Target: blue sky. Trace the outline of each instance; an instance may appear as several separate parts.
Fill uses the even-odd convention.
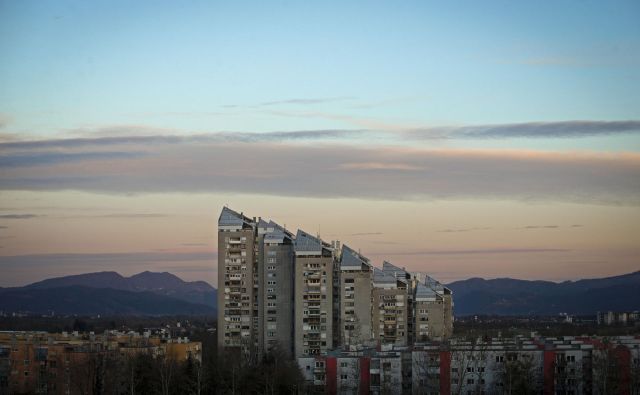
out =
[[[169,270],[187,279],[216,281],[215,220],[223,205],[315,233],[320,227],[328,238],[337,238],[377,260],[385,259],[414,270],[427,271],[444,281],[477,276],[560,280],[620,274],[638,270],[640,231],[640,1],[456,1],[251,2],[73,1],[0,1],[0,254],[1,286],[23,284],[50,276],[116,269],[127,275],[144,270]],[[173,262],[131,262],[131,257],[167,253]],[[60,259],[75,254],[78,259],[65,265]]]
[[[127,2],[3,1],[0,10],[0,48],[4,56],[0,68],[0,109],[11,122],[5,131],[43,135],[57,134],[78,128],[93,128],[115,125],[145,125],[187,132],[300,130],[359,127],[334,116],[374,120],[375,124],[409,126],[463,124],[487,124],[540,121],[637,119],[640,103],[637,92],[640,85],[640,2],[459,2],[445,5],[440,2],[324,2],[318,5],[307,2]],[[311,104],[287,102],[294,99],[324,99]]]

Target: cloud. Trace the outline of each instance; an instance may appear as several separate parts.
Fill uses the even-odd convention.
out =
[[[640,133],[640,120],[614,121],[594,121],[576,120],[574,121],[552,122],[535,122],[488,125],[477,125],[453,127],[434,127],[410,130],[406,132],[407,137],[418,139],[476,139],[499,138],[570,138],[633,133]]]
[[[563,228],[563,226],[557,225],[528,225],[517,229],[531,230],[529,229],[556,229]],[[583,227],[583,225],[575,224],[566,227],[571,228],[578,228]]]
[[[0,215],[0,219],[29,219],[39,217],[42,215],[30,214],[6,214],[4,215]]]
[[[136,146],[138,151],[96,151],[92,155],[114,156],[142,155],[145,151],[144,147],[159,145],[219,143],[298,142],[314,142],[318,141],[341,142],[369,146],[374,141],[378,143],[393,142],[396,146],[399,142],[408,146],[415,146],[415,142],[442,139],[549,138],[572,138],[621,134],[640,133],[640,120],[616,121],[585,121],[539,122],[488,125],[442,126],[419,128],[411,128],[406,125],[394,124],[344,115],[329,114],[318,112],[292,112],[270,111],[277,115],[295,117],[310,117],[340,120],[358,126],[358,129],[332,129],[260,132],[220,132],[196,134],[172,134],[176,130],[147,127],[137,125],[131,126],[127,125],[88,129],[74,129],[71,133],[79,137],[56,139],[17,140],[13,137],[0,140],[0,152],[4,153],[0,161],[0,165],[10,166],[16,163],[26,164],[30,161],[44,164],[48,161],[83,159],[82,155],[87,155],[92,153],[70,153],[55,151],[50,152],[40,158],[30,156],[25,150],[46,150],[56,148],[68,150],[86,147],[102,148],[120,146]],[[5,152],[11,152],[11,156],[5,158]]]
[[[229,109],[244,108],[254,108],[287,105],[307,106],[335,102],[355,100],[355,97],[347,96],[337,96],[335,97],[313,98],[295,98],[282,100],[278,100],[262,102],[257,104],[249,105],[230,104],[222,105],[221,107]]]
[[[258,104],[261,106],[269,106],[286,104],[305,105],[310,105],[327,103],[339,101],[354,100],[354,97],[344,96],[338,97],[316,98],[297,98],[277,101],[273,101],[265,102]]]
[[[362,162],[360,163],[345,163],[340,165],[341,169],[360,170],[405,170],[409,171],[420,170],[422,169],[419,167],[413,166],[406,163],[393,163],[371,162]]]
[[[113,213],[115,214],[110,214],[95,216],[93,217],[102,218],[122,218],[126,219],[129,218],[133,219],[142,218],[162,218],[170,216],[166,214],[156,213]]]
[[[449,250],[429,250],[419,251],[397,252],[384,252],[370,253],[367,255],[411,256],[430,255],[467,255],[490,254],[515,254],[546,253],[567,252],[572,250],[567,249],[545,248],[491,248],[489,249],[471,249]]]
[[[0,144],[0,152],[9,156],[26,149],[24,144],[33,144],[34,155],[54,155],[62,149],[71,156],[60,156],[44,165],[18,161],[0,171],[0,190],[77,190],[108,193],[198,192],[247,193],[283,196],[376,199],[393,200],[458,199],[510,199],[524,201],[554,200],[604,204],[640,204],[640,153],[550,152],[519,150],[424,149],[380,146],[355,146],[332,144],[287,144],[270,141],[237,142],[169,136],[148,137],[51,140],[40,142]],[[96,154],[95,145],[114,145],[118,152],[144,152],[144,155],[114,156]]]
[[[196,246],[207,246],[210,244],[204,243],[182,243],[181,246],[191,246],[189,247]]]
[[[0,286],[11,286],[22,285],[50,277],[109,270],[114,271],[127,275],[138,273],[145,270],[156,271],[171,271],[175,274],[185,273],[200,268],[203,274],[215,270],[217,259],[217,252],[145,252],[109,253],[71,253],[0,256],[0,270],[3,275],[0,279]],[[206,278],[215,285],[215,277],[210,275]],[[184,264],[191,261],[191,265]]]
[[[189,135],[125,135],[107,136],[99,130],[94,132],[87,131],[87,135],[97,135],[102,137],[84,137],[57,139],[14,141],[0,142],[0,152],[15,150],[44,150],[57,148],[62,149],[75,149],[89,147],[134,146],[138,147],[138,152],[95,152],[96,155],[113,156],[140,155],[144,152],[139,149],[152,145],[156,146],[165,145],[211,143],[229,143],[238,142],[242,143],[329,140],[336,140],[360,137],[366,134],[366,130],[342,129],[328,129],[324,130],[279,131],[258,133],[246,132],[224,132]],[[27,163],[34,158],[22,152],[18,152],[13,154],[17,159],[6,160],[7,165],[13,162]],[[65,157],[56,151],[45,153],[55,159]],[[73,155],[69,155],[67,159],[74,159]],[[123,132],[127,130],[127,127],[123,127]],[[46,157],[40,161],[47,161]],[[20,158],[25,155],[25,159]]]
[[[354,233],[349,235],[352,236],[366,236],[377,235],[381,235],[384,233],[382,232],[363,232],[361,233]]]
[[[145,154],[141,152],[93,152],[71,153],[49,152],[31,152],[29,153],[7,154],[0,157],[0,168],[51,165],[58,163],[109,160],[115,160],[136,157]]]
[[[121,262],[136,263],[171,262],[193,261],[210,260],[216,257],[216,252],[183,252],[179,253],[175,252],[130,252],[128,253],[67,253],[45,254],[37,254],[6,256],[0,256],[0,266],[13,264],[38,266],[39,265],[50,265],[76,263],[85,263],[89,266],[95,263]]]
[[[0,226],[0,229],[6,229],[9,227],[7,226]]]
[[[438,230],[435,232],[440,233],[458,233],[465,232],[478,231],[489,230],[492,228],[488,227],[484,227],[480,228],[467,228],[447,229]]]

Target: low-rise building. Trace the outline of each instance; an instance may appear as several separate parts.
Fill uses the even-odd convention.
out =
[[[134,332],[126,333],[115,331],[108,331],[100,335],[89,333],[70,333],[51,334],[44,332],[0,332],[0,394],[19,393],[36,393],[65,394],[92,393],[99,379],[101,387],[121,388],[123,379],[119,373],[126,359],[142,354],[146,354],[156,358],[165,358],[179,363],[189,360],[202,362],[202,344],[185,338],[173,339],[155,335],[141,335]]]

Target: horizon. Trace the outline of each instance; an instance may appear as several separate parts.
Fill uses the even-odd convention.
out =
[[[120,272],[111,270],[104,270],[104,271],[77,273],[69,274],[61,276],[41,278],[34,281],[19,285],[13,285],[8,287],[4,286],[0,286],[1,289],[2,287],[9,288],[17,288],[31,285],[42,281],[67,277],[87,275],[91,274],[114,273],[124,278],[130,278],[144,273],[161,274],[168,274],[176,277],[182,281],[187,283],[200,282],[204,282],[217,290],[218,289],[217,284],[202,279],[192,280],[186,280],[182,277],[174,273],[166,271],[153,271],[147,270],[131,274],[124,274]],[[576,279],[558,280],[556,281],[552,280],[526,279],[507,277],[496,277],[492,278],[476,277],[461,278],[448,282],[442,282],[445,286],[455,282],[464,281],[475,279],[479,279],[487,281],[494,280],[507,280],[530,281],[546,281],[558,284],[566,282],[576,282],[586,280],[603,279],[628,275],[634,274],[640,272],[640,270],[604,277],[574,278]],[[374,263],[374,266],[378,267],[382,266]]]
[[[444,283],[474,277],[561,281],[626,274],[640,270],[640,24],[640,3],[633,1],[610,3],[570,1],[559,4],[506,4],[502,2],[443,4],[428,2],[345,4],[339,2],[266,4],[258,2],[223,4],[195,1],[180,5],[147,1],[94,3],[75,2],[0,1],[0,87],[0,286],[32,283],[36,276],[48,278],[110,269],[120,273],[167,271],[187,280],[203,279],[217,287],[216,219],[223,205],[353,246],[375,263],[386,259],[409,270],[427,272]]]

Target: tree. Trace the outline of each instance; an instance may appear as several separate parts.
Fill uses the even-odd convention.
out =
[[[421,351],[414,351],[412,358],[412,368],[414,377],[413,384],[414,388],[413,393],[435,393],[440,391],[440,379],[441,375],[440,368],[440,358],[439,351],[429,351],[423,350]]]
[[[451,365],[452,370],[451,375],[453,384],[451,392],[460,395],[467,385],[467,381],[473,379],[472,388],[479,393],[484,386],[483,382],[485,373],[488,342],[480,338],[472,338],[461,344],[451,344],[451,356],[452,360]]]
[[[600,348],[594,348],[592,356],[592,360],[593,384],[594,394],[602,394],[602,395],[618,393],[620,381],[620,371],[618,361],[616,357],[616,350],[609,341],[605,338],[603,342],[604,346]]]
[[[533,355],[521,355],[519,359],[516,353],[511,353],[508,357],[506,362],[504,362],[503,368],[499,371],[498,378],[502,384],[501,393],[506,394],[522,394],[524,395],[537,393],[537,386],[538,378],[536,372],[536,366]]]

